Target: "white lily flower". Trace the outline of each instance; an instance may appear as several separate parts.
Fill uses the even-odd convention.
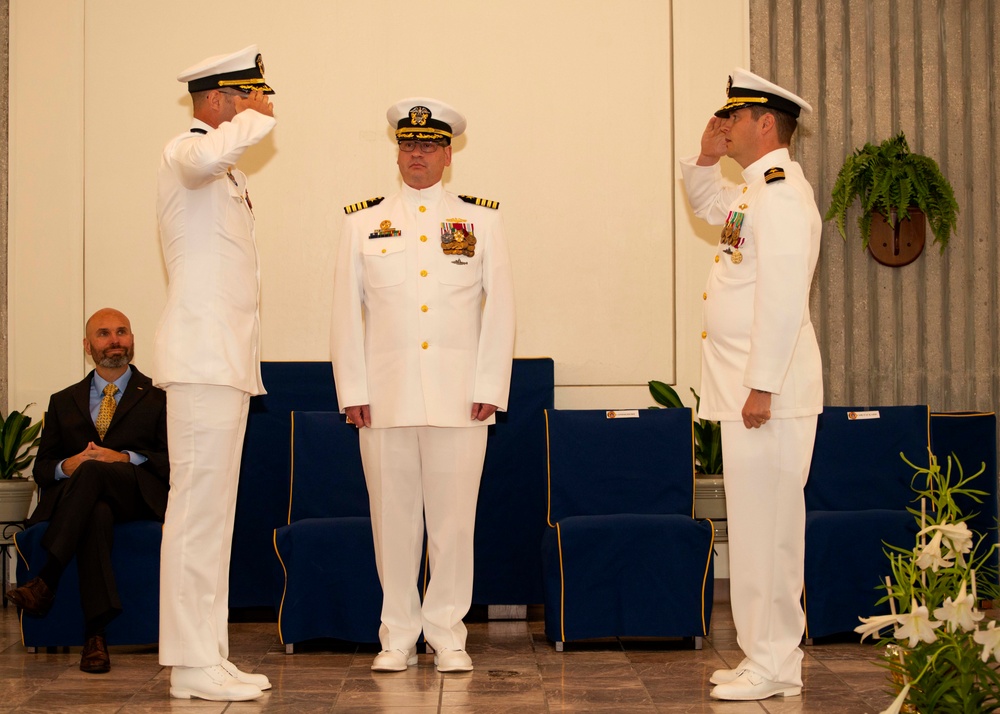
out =
[[[986,630],[978,630],[974,633],[973,638],[975,642],[983,646],[983,650],[981,654],[981,660],[986,663],[991,654],[1000,662],[1000,629],[995,629],[996,621],[990,621]]]
[[[924,545],[921,549],[915,561],[916,565],[922,570],[927,570],[929,567],[933,572],[937,572],[941,567],[949,567],[953,564],[952,555],[943,556],[941,550],[941,544],[943,535],[940,531],[935,533],[930,542]]]
[[[945,523],[929,526],[920,532],[923,533],[935,532],[935,536],[939,533],[943,535],[946,547],[950,550],[956,553],[967,553],[971,551],[973,542],[973,535],[965,521],[960,523],[952,524]]]
[[[912,604],[911,613],[898,615],[899,626],[895,629],[895,638],[900,639],[908,639],[908,647],[913,648],[920,641],[930,644],[937,640],[937,636],[934,630],[941,626],[943,622],[931,620],[926,605],[917,606],[914,598]]]
[[[984,618],[984,613],[977,611],[975,607],[976,603],[973,597],[966,592],[966,584],[963,579],[958,595],[954,600],[950,597],[946,598],[944,604],[933,612],[934,617],[947,622],[951,631],[955,631],[960,628],[964,631],[969,632],[976,628],[976,623]]]
[[[856,627],[854,631],[862,635],[861,639],[862,643],[866,637],[876,635],[882,630],[892,625],[896,625],[899,621],[898,615],[893,614],[868,617],[858,617],[863,624]]]
[[[899,714],[901,710],[911,686],[908,682],[902,689],[900,693],[890,706],[879,714]]]

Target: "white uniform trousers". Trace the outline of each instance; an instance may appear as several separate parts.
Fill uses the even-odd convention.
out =
[[[817,416],[772,419],[759,429],[748,429],[739,421],[722,421],[722,436],[729,542],[731,601],[739,645],[755,670],[772,680],[801,686],[801,642],[805,622],[800,600],[804,575],[805,508],[803,490],[808,477],[817,423]]]
[[[218,664],[229,655],[228,632],[229,575],[232,539],[240,467],[250,394],[228,386],[192,384],[170,384],[166,386],[170,485],[161,549],[159,662],[166,666],[204,667]]]
[[[487,425],[464,428],[419,427],[364,429],[360,431],[361,453],[370,500],[377,569],[383,591],[380,637],[382,649],[408,649],[416,643],[422,630],[428,643],[436,649],[465,649],[467,630],[462,620],[472,604],[473,562],[475,516],[487,440]],[[421,573],[421,559],[425,517],[431,577],[421,606],[418,578]]]

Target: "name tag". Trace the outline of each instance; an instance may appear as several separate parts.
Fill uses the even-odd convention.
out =
[[[857,420],[880,419],[880,413],[876,410],[871,411],[857,411],[859,412],[852,411],[847,414],[849,420]]]
[[[609,419],[634,418],[639,418],[639,411],[634,409],[632,410],[618,410],[616,411],[612,410],[606,411],[606,418]]]

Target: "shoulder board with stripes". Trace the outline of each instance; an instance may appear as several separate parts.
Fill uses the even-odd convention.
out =
[[[772,167],[765,172],[764,179],[767,184],[785,179],[785,173],[782,167]]]
[[[349,205],[344,207],[345,214],[349,214],[371,207],[376,206],[384,200],[384,197],[380,196],[381,197],[376,197]]]
[[[468,203],[493,209],[498,209],[500,204],[496,201],[467,195],[459,195],[460,199]]]

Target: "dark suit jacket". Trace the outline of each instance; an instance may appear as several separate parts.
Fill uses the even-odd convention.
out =
[[[100,446],[119,451],[128,450],[144,455],[148,460],[139,466],[130,466],[135,472],[138,487],[144,501],[161,520],[165,513],[169,483],[169,467],[167,443],[166,393],[153,385],[151,380],[132,366],[132,375],[119,403],[103,440],[99,436],[90,413],[90,393],[93,371],[80,382],[52,395],[46,414],[32,474],[41,491],[40,503],[27,521],[32,524],[49,519],[61,497],[65,480],[55,480],[55,468],[61,461],[82,451],[91,441]]]

